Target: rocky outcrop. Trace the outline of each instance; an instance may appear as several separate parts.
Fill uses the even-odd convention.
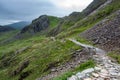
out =
[[[101,45],[104,49],[109,50],[114,50],[118,48],[120,48],[120,10],[116,12],[110,16],[106,18],[100,22],[95,25],[95,26],[88,30],[87,30],[80,35],[82,36],[90,40],[91,40],[96,44],[97,44]]]
[[[20,33],[24,33],[28,32],[33,34],[37,32],[39,32],[43,30],[44,30],[50,26],[50,22],[47,15],[43,15],[38,18],[34,20],[33,20],[31,24],[23,28]]]

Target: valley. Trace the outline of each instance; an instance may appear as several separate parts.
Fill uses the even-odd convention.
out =
[[[85,8],[82,12],[74,12],[67,16],[63,17],[59,17],[47,15],[42,15],[35,19],[30,23],[31,22],[25,22],[21,23],[13,24],[10,26],[0,26],[0,80],[120,80],[120,1],[118,0],[92,0],[94,1]],[[17,27],[16,24],[17,25],[21,25]],[[12,25],[15,25],[15,26],[12,27]]]

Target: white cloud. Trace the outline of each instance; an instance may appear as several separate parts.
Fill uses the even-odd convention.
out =
[[[86,5],[87,6],[94,0],[50,0],[56,7],[67,10],[74,11],[82,11],[85,7],[86,9]]]
[[[0,25],[7,25],[13,23],[20,22],[20,20],[8,20],[0,19]]]

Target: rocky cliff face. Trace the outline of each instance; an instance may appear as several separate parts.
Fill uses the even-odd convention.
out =
[[[110,16],[106,18],[100,22],[90,29],[82,33],[81,35],[90,40],[91,40],[96,44],[97,44],[101,45],[104,49],[109,50],[114,50],[118,48],[120,48],[120,10],[118,10],[118,11],[114,13]]]
[[[47,16],[45,15],[43,15],[38,18],[34,20],[33,20],[31,24],[22,29],[20,33],[26,33],[24,32],[34,33],[39,32],[43,30],[44,30],[49,27],[50,23],[50,22]]]

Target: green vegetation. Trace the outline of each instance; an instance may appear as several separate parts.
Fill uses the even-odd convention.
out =
[[[90,28],[98,22],[100,20],[93,22],[95,23],[90,24],[87,26],[83,26],[71,29],[70,27],[67,31],[64,31],[58,34],[56,37],[60,39],[65,38],[74,37],[78,37],[80,33],[81,33],[86,30]]]
[[[67,78],[72,76],[72,75],[77,73],[78,72],[82,71],[88,68],[91,68],[95,66],[95,62],[93,60],[89,60],[84,63],[80,64],[81,65],[76,68],[61,75],[51,80],[67,80]]]
[[[4,32],[0,33],[0,42],[9,38],[18,32],[17,30],[15,31]]]
[[[59,22],[60,20],[61,19],[56,17],[50,16],[48,16],[48,17],[50,21],[50,26],[53,28],[55,28]]]
[[[71,41],[65,40],[65,42],[61,42],[61,40],[59,40],[53,41],[52,39],[43,37],[42,36],[40,37],[36,36],[28,39],[16,41],[3,46],[0,46],[0,66],[1,70],[0,72],[1,78],[0,80],[13,80],[13,77],[10,77],[11,72],[12,72],[17,68],[19,67],[21,63],[27,60],[31,61],[30,62],[29,66],[23,70],[20,74],[14,77],[15,79],[16,80],[17,80],[20,75],[21,74],[28,71],[31,71],[30,76],[29,76],[24,80],[33,80],[40,77],[41,76],[49,73],[49,70],[51,67],[58,66],[64,63],[69,60],[70,60],[72,55],[69,53],[72,53],[78,49],[81,49],[81,47],[76,45],[77,44],[72,43]],[[17,54],[15,54],[15,52],[21,50],[26,47],[29,47]]]
[[[120,64],[120,53],[119,55],[120,51],[113,51],[109,53],[108,52],[108,56],[112,57],[114,59]]]

